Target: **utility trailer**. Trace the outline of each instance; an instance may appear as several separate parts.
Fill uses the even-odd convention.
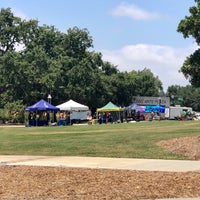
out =
[[[181,114],[185,112],[186,113],[192,113],[192,108],[190,107],[173,106],[170,106],[169,109],[168,117],[169,116],[168,118],[171,119],[178,119]]]

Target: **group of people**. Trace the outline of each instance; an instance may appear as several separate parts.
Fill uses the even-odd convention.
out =
[[[105,124],[109,122],[112,123],[113,122],[113,118],[110,112],[102,112],[104,113],[99,113],[98,116],[98,123],[101,124],[105,123]]]
[[[97,117],[95,114],[92,118],[92,116],[90,113],[87,118],[90,123],[93,119],[97,120],[96,122],[100,124],[103,124],[117,122],[119,123],[133,121],[142,121],[147,120],[151,121],[160,117],[159,113],[158,112],[156,113],[152,111],[151,113],[143,113],[139,111],[134,110],[123,112],[99,112]],[[53,113],[49,111],[41,111],[37,112],[33,111],[35,112],[29,112],[28,119],[28,125],[31,126],[38,126],[59,125],[71,125],[76,122],[71,119],[71,113],[66,111],[56,112]]]
[[[156,112],[152,111],[149,113],[144,113],[139,111],[133,110],[125,112],[125,121],[129,122],[130,121],[147,121],[160,120],[161,118],[160,112]]]
[[[38,126],[47,125],[45,126],[49,125],[50,119],[50,114],[47,110],[47,113],[46,111],[44,112],[38,112],[40,113],[33,112],[29,112],[28,119],[29,126]]]

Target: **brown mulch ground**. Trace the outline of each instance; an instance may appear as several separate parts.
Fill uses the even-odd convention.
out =
[[[194,136],[192,137],[187,137],[177,138],[169,140],[168,140],[161,141],[157,144],[165,148],[174,153],[187,156],[190,160],[200,160],[200,136]]]
[[[188,197],[200,197],[200,172],[175,173],[173,172],[152,172],[142,171],[120,170],[92,169],[65,168],[57,167],[39,167],[17,166],[12,166],[0,165],[0,199],[3,200],[70,200],[108,200],[112,199],[117,200],[128,200],[151,199],[163,198]],[[200,158],[198,154],[200,152],[197,147],[199,142],[199,137],[189,137],[185,138],[177,139],[166,141],[162,141],[158,143],[171,151],[187,155],[192,159]],[[197,148],[195,153],[195,148]]]

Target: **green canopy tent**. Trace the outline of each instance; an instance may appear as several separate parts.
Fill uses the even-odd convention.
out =
[[[102,117],[102,113],[110,113],[110,114],[112,117],[112,121],[122,121],[123,116],[122,113],[124,109],[116,105],[111,102],[108,102],[106,105],[101,108],[98,108],[97,111],[97,116],[99,116],[98,114],[99,112]]]
[[[119,111],[123,111],[123,108],[119,107],[111,102],[108,103],[104,106],[102,108],[98,108],[97,111],[98,112],[104,112]]]

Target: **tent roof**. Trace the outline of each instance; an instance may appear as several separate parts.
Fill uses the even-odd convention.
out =
[[[136,110],[138,107],[138,105],[134,103],[130,105],[126,107],[125,106],[125,110]]]
[[[106,112],[117,111],[121,111],[124,109],[120,107],[119,107],[111,102],[108,102],[106,105],[101,108],[97,109],[97,112]]]
[[[25,111],[39,111],[37,110],[46,111],[57,111],[60,109],[52,105],[45,101],[45,100],[42,99],[33,105],[26,108]]]
[[[61,110],[71,111],[75,110],[74,111],[76,110],[87,111],[89,110],[89,107],[85,105],[78,103],[70,99],[70,100],[66,102],[56,106],[58,108]]]

